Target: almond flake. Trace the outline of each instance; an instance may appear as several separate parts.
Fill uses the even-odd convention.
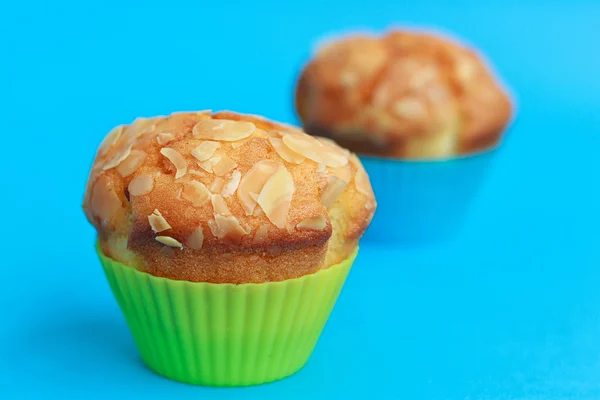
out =
[[[151,175],[147,174],[142,174],[133,178],[129,184],[128,187],[129,194],[132,196],[140,196],[151,192],[153,188],[154,179]]]
[[[134,139],[152,131],[153,131],[156,126],[156,120],[161,117],[151,118],[144,118],[140,117],[135,119],[131,125],[127,128],[126,135],[129,139]]]
[[[174,247],[181,249],[183,248],[183,246],[180,242],[173,238],[168,236],[157,236],[155,239],[159,242],[167,246]]]
[[[263,244],[268,235],[268,231],[269,227],[268,225],[261,225],[257,230],[253,238],[252,243],[253,244]]]
[[[324,216],[320,215],[321,216],[310,217],[303,220],[295,226],[299,229],[306,230],[321,230],[325,229],[327,225],[327,221]]]
[[[339,153],[335,147],[325,145],[318,140],[308,135],[302,135],[288,134],[282,137],[283,143],[293,151],[302,155],[309,159],[318,163],[322,163],[330,167],[341,167],[347,164],[348,158]]]
[[[152,214],[148,215],[148,220],[152,230],[156,233],[161,232],[165,230],[171,229],[171,227],[162,215],[158,209],[155,209]]]
[[[110,159],[105,163],[102,169],[105,171],[109,169],[113,168],[117,166],[124,160],[128,157],[131,151],[132,145],[133,144],[129,144],[129,145],[120,151],[119,151]]]
[[[321,198],[321,202],[328,210],[338,198],[342,194],[348,184],[335,176],[329,176],[328,184],[322,194]]]
[[[346,183],[350,183],[350,182],[352,178],[352,168],[349,163],[346,166],[337,168],[328,168],[329,172],[334,175],[338,178],[346,182]]]
[[[175,138],[175,136],[173,134],[169,133],[158,133],[157,137],[156,137],[158,144],[162,146],[174,140]]]
[[[206,187],[203,183],[195,180],[191,180],[191,181],[185,184],[181,193],[181,197],[186,200],[191,202],[194,207],[200,207],[207,203],[211,195],[210,191]]]
[[[326,165],[322,163],[318,164],[316,171],[317,173],[321,173],[326,171]]]
[[[101,175],[96,181],[93,188],[91,200],[91,207],[93,215],[100,218],[104,224],[105,223],[111,220],[122,206],[122,202],[112,186],[111,188],[111,180],[105,175]]]
[[[106,136],[101,143],[98,150],[97,155],[98,157],[102,157],[107,154],[113,145],[118,141],[125,129],[125,125],[120,125],[111,130]]]
[[[393,110],[396,115],[400,117],[412,120],[419,120],[424,118],[428,115],[424,105],[416,99],[412,98],[406,98],[395,103]]]
[[[257,217],[261,217],[265,215],[263,209],[259,207],[256,207],[253,212],[252,215]]]
[[[318,163],[322,162],[322,159],[320,155],[320,145],[318,141],[312,137],[305,135],[296,135],[288,134],[283,136],[282,140],[285,145],[293,151],[309,159]]]
[[[160,153],[168,159],[176,167],[177,171],[175,177],[177,179],[182,177],[186,174],[187,170],[187,164],[185,160],[181,154],[175,150],[171,148],[165,148],[160,149]]]
[[[173,248],[168,246],[162,246],[160,250],[160,253],[165,256],[171,258],[175,256],[175,252]]]
[[[213,171],[216,175],[221,176],[225,175],[226,174],[237,166],[237,163],[231,158],[226,154],[222,154],[220,161],[217,164],[213,166]]]
[[[230,141],[232,142],[244,139],[252,135],[256,128],[254,124],[249,122],[242,122],[226,120],[204,120],[197,123],[193,128],[193,136],[197,138],[222,141]]]
[[[211,158],[217,149],[221,147],[221,143],[210,141],[203,141],[202,143],[192,150],[191,154],[199,161],[205,161]]]
[[[263,210],[270,221],[280,229],[284,228],[286,223],[287,217],[291,204],[292,197],[295,190],[294,180],[288,170],[281,164],[276,172],[270,176],[260,192],[257,202]]]
[[[204,235],[202,226],[198,226],[188,238],[186,241],[186,246],[192,249],[196,250],[200,250],[202,247],[204,240]]]
[[[217,153],[209,159],[205,161],[199,162],[197,164],[208,173],[213,173],[213,169],[215,165],[219,163],[222,157],[222,153]]]
[[[224,179],[221,177],[215,177],[214,181],[212,182],[210,187],[209,188],[212,193],[217,194],[221,192],[224,184]]]
[[[240,243],[242,237],[248,233],[242,228],[237,219],[233,216],[225,216],[217,213],[214,220],[209,220],[208,223],[212,233],[216,237],[226,242],[236,244]]]
[[[282,159],[290,163],[295,164],[299,164],[303,162],[307,158],[293,151],[288,147],[285,144],[282,139],[275,137],[269,137],[269,141],[274,149]]]
[[[277,171],[279,164],[271,160],[261,160],[254,165],[241,179],[237,192],[237,195],[243,208],[247,215],[252,215],[257,203],[256,200],[251,197],[251,194],[259,193],[269,178]]]
[[[183,188],[179,188],[177,192],[175,197],[177,200],[181,200],[181,196],[182,194]]]
[[[247,142],[243,140],[241,141],[232,142],[231,146],[232,146],[233,149],[236,149],[240,147],[246,143]]]
[[[148,155],[144,151],[138,150],[132,150],[127,158],[117,166],[116,170],[122,177],[126,177],[130,175],[136,171],[143,163]]]
[[[204,172],[192,169],[187,172],[190,174],[196,176],[203,177],[207,175]]]
[[[220,195],[212,195],[211,198],[212,205],[214,210],[214,213],[218,215],[232,215],[222,196]]]
[[[365,171],[362,167],[359,167],[356,173],[354,180],[355,186],[357,191],[362,194],[367,196],[371,196],[372,190],[369,178]]]
[[[230,179],[223,187],[221,191],[221,195],[224,197],[228,197],[234,194],[238,187],[241,179],[241,173],[239,170],[235,170],[232,174]]]
[[[333,140],[326,138],[320,137],[316,137],[317,141],[324,147],[321,154],[323,162],[326,166],[335,168],[342,167],[348,164],[348,159],[350,155],[348,151],[338,146]]]

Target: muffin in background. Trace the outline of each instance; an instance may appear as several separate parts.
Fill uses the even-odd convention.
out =
[[[378,213],[366,237],[380,240],[427,241],[449,237],[460,225],[486,171],[491,155],[489,151],[498,145],[512,117],[512,103],[507,93],[478,53],[452,40],[430,33],[394,29],[381,36],[363,34],[349,35],[321,46],[302,71],[298,79],[295,96],[296,111],[307,133],[327,137],[361,156],[379,200]]]
[[[510,99],[477,52],[449,40],[432,34],[403,31],[392,31],[381,37],[363,35],[344,38],[320,48],[303,70],[298,80],[295,101],[298,115],[307,133],[331,138],[341,145],[358,153],[392,158],[424,160],[452,158],[488,149],[499,143],[503,131],[511,119],[512,108]]]
[[[357,157],[325,139],[315,139],[298,129],[255,116],[207,111],[136,120],[132,125],[116,127],[101,144],[90,174],[84,200],[85,213],[98,232],[97,250],[112,289],[130,327],[144,361],[149,367],[168,378],[195,384],[229,386],[257,384],[279,379],[295,372],[306,363],[335,302],[358,249],[358,241],[369,224],[376,206],[369,179]]]

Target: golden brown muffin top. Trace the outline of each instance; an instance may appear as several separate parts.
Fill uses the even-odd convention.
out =
[[[234,283],[276,281],[304,275],[341,261],[350,255],[370,221],[375,209],[375,201],[368,177],[357,158],[327,139],[314,138],[293,127],[269,121],[260,117],[224,112],[201,111],[146,119],[138,118],[130,126],[118,126],[104,139],[97,153],[88,182],[84,202],[84,209],[89,220],[97,229],[103,250],[108,256],[154,275],[184,280]]]
[[[297,84],[296,107],[306,131],[311,134],[327,136],[358,153],[410,159],[443,158],[484,150],[497,144],[511,117],[511,101],[482,59],[476,52],[451,41],[432,34],[395,30],[380,37],[365,35],[350,36],[321,47],[302,72]]]

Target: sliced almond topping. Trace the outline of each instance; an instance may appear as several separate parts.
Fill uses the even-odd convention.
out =
[[[244,139],[252,135],[256,128],[254,124],[249,122],[222,120],[205,120],[197,123],[193,128],[193,136],[196,138],[224,141],[236,141]]]
[[[337,168],[330,168],[328,169],[330,173],[334,175],[338,178],[346,182],[346,183],[350,183],[350,182],[352,178],[352,168],[349,163],[346,166]]]
[[[318,165],[316,171],[317,173],[321,173],[326,171],[326,167],[327,168],[325,164],[321,163],[319,164]]]
[[[324,216],[320,215],[321,216],[310,217],[303,220],[295,226],[299,229],[306,230],[322,230],[326,228],[327,224],[327,220]]]
[[[275,137],[269,137],[269,141],[274,149],[278,154],[281,158],[290,163],[295,164],[299,164],[303,162],[307,158],[293,151],[288,147],[285,144],[282,139]]]
[[[192,169],[187,172],[190,174],[196,176],[203,177],[207,175],[204,172]]]
[[[259,207],[255,207],[254,211],[253,211],[252,215],[257,217],[261,217],[265,215],[264,211]]]
[[[267,181],[260,192],[257,202],[263,210],[270,221],[281,230],[286,226],[287,217],[291,204],[292,197],[295,190],[294,180],[288,170],[281,164],[278,169]]]
[[[162,146],[174,140],[175,138],[175,136],[173,134],[169,133],[158,133],[157,138],[156,138],[158,143]]]
[[[199,161],[205,161],[211,158],[217,149],[221,147],[221,143],[210,141],[204,141],[193,150],[192,150],[191,154]]]
[[[180,153],[175,150],[171,148],[162,148],[160,151],[161,154],[171,161],[177,170],[175,177],[177,179],[182,177],[186,174],[187,170],[187,164],[184,158]]]
[[[215,177],[209,188],[212,193],[217,194],[221,192],[224,184],[224,179],[221,177]]]
[[[365,171],[362,167],[359,167],[355,176],[354,182],[357,191],[367,196],[371,196],[372,190],[369,178]]]
[[[257,230],[253,238],[252,243],[253,244],[263,244],[268,235],[268,231],[269,227],[268,225],[261,225]]]
[[[152,214],[148,215],[148,220],[152,230],[156,233],[161,232],[168,229],[171,229],[171,227],[162,215],[158,209],[155,209]]]
[[[209,220],[209,226],[214,236],[227,242],[236,244],[240,242],[242,237],[248,233],[242,228],[237,219],[233,216],[225,216],[217,213],[214,220]]]
[[[113,168],[117,166],[124,160],[128,157],[131,151],[132,145],[133,144],[130,144],[123,149],[119,151],[111,158],[105,163],[102,169],[105,171],[109,169]]]
[[[209,201],[211,194],[204,184],[196,180],[192,180],[185,184],[182,191],[181,196],[184,199],[191,202],[194,207],[201,207]]]
[[[221,195],[224,197],[228,197],[234,194],[238,187],[241,179],[241,173],[239,170],[235,170],[232,174],[230,179],[223,187],[221,191]]]
[[[416,99],[412,98],[406,98],[399,101],[394,104],[393,112],[400,117],[413,120],[417,120],[425,118],[427,116],[427,112],[424,105]]]
[[[159,242],[167,246],[174,247],[181,249],[183,248],[183,246],[180,242],[173,238],[168,236],[157,236],[155,239]]]
[[[152,131],[153,131],[156,126],[156,122],[157,118],[144,118],[140,117],[135,119],[131,125],[127,128],[126,133],[127,138],[134,139]]]
[[[130,175],[136,171],[143,163],[148,155],[144,151],[138,150],[132,150],[127,158],[117,166],[116,170],[122,177],[126,177]]]
[[[175,197],[177,200],[181,200],[181,196],[182,194],[183,188],[179,188],[177,192]]]
[[[107,154],[113,145],[113,144],[117,142],[123,133],[125,129],[125,125],[121,125],[116,127],[109,132],[103,140],[100,145],[97,154],[98,157],[102,157]]]
[[[194,231],[188,238],[186,241],[186,246],[192,249],[196,250],[200,250],[202,247],[204,240],[204,235],[202,226],[198,226]]]
[[[226,215],[232,215],[222,196],[220,195],[211,195],[211,200],[214,211],[215,214]]]
[[[283,136],[282,140],[285,145],[293,151],[309,159],[318,163],[322,162],[322,158],[320,154],[321,147],[319,142],[315,139],[307,135],[299,135],[287,134]]]
[[[283,143],[293,151],[302,155],[309,159],[318,163],[322,163],[329,167],[342,167],[348,163],[348,158],[343,155],[337,147],[326,145],[311,136],[303,135],[288,134],[282,137]]]
[[[132,196],[140,196],[151,192],[153,188],[154,178],[149,174],[142,174],[133,178],[129,184],[128,187],[129,194]]]
[[[97,179],[92,192],[91,204],[92,214],[101,219],[103,223],[105,223],[111,220],[122,206],[122,203],[119,197],[111,185],[110,179],[106,175],[102,175]]]
[[[348,159],[350,155],[349,151],[338,146],[333,140],[327,138],[319,137],[315,137],[318,141],[324,148],[322,152],[323,163],[327,166],[337,168],[342,167],[348,164]]]
[[[171,258],[175,256],[175,251],[172,247],[166,246],[162,246],[160,250],[160,253],[165,256]]]
[[[251,215],[257,204],[256,200],[251,197],[251,194],[259,193],[269,178],[277,171],[279,164],[271,160],[261,160],[254,165],[241,179],[237,192],[238,198],[247,215]]]
[[[213,171],[216,175],[221,176],[225,175],[226,174],[237,166],[237,163],[231,158],[226,154],[222,154],[220,161],[217,164],[213,166]]]
[[[198,165],[207,172],[209,173],[213,173],[214,166],[220,162],[222,157],[224,153],[220,152],[216,152],[210,159],[204,161],[198,162]]]
[[[246,143],[246,141],[242,140],[243,141],[232,142],[232,144],[231,144],[233,149],[238,149],[236,148],[240,147]]]
[[[342,194],[348,184],[335,176],[329,176],[328,183],[321,197],[321,202],[328,210],[338,198]]]

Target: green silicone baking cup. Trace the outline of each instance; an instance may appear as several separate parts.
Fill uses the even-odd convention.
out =
[[[220,284],[172,280],[153,276],[122,264],[105,256],[99,246],[95,246],[111,288],[131,331],[142,358],[149,368],[161,375],[177,381],[206,386],[245,386],[270,382],[292,375],[306,364],[328,319],[357,253],[358,249],[345,261],[319,272],[290,280],[257,284]]]

